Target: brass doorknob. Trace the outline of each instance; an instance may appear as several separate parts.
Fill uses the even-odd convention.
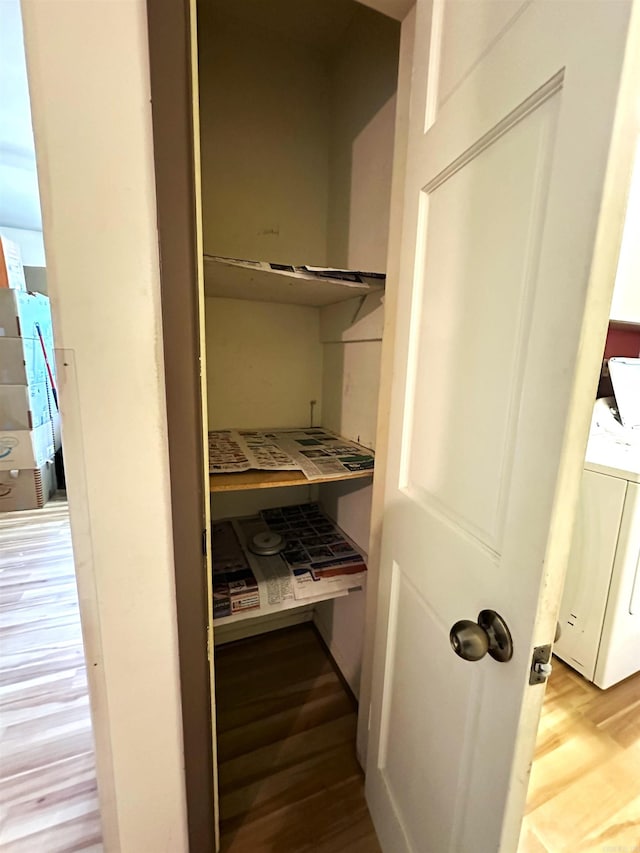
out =
[[[487,654],[499,662],[507,662],[513,656],[513,645],[510,632],[505,622],[499,614],[492,610],[484,610],[479,613],[477,623],[470,620],[460,620],[453,625],[450,632],[450,640],[453,650],[462,658],[469,661],[478,661]]]
[[[451,644],[455,652],[465,660],[474,661],[481,659],[487,653],[489,646],[488,638],[487,634],[477,623],[470,620],[460,620],[453,625],[450,634],[450,638]]]

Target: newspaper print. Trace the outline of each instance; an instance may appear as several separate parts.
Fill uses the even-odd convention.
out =
[[[278,441],[276,433],[272,433],[246,430],[240,430],[239,434],[242,444],[247,448],[250,458],[256,463],[251,467],[267,470],[300,470],[300,466],[283,450]]]
[[[324,477],[359,473],[365,471],[373,471],[374,463],[374,456],[373,452],[321,428],[309,428],[309,429],[278,431],[276,435],[278,444],[299,465],[308,480],[320,480]]]
[[[274,440],[273,434],[259,431],[239,430],[219,430],[209,432],[209,473],[233,473],[247,471],[251,469],[268,470],[302,470]]]
[[[258,580],[258,585],[262,605],[275,605],[294,600],[293,580],[289,572],[283,569],[283,562],[280,555],[266,556],[255,555],[250,552],[247,544],[254,535],[269,529],[261,517],[252,517],[236,519],[233,522],[234,527],[243,546],[247,557]]]
[[[366,569],[364,559],[355,546],[337,526],[323,513],[318,504],[305,504],[264,510],[259,514],[270,530],[278,533],[285,538],[285,549],[280,555],[294,581],[294,594],[297,599],[307,599],[339,589],[345,591],[361,585]]]
[[[209,432],[208,438],[209,452],[209,467],[210,473],[220,473],[225,472],[229,473],[247,471],[252,467],[246,452],[240,445],[238,433],[234,430],[221,430]]]
[[[255,575],[250,566],[233,525],[229,520],[212,523],[213,615],[215,619],[230,616],[260,607],[259,585]]]
[[[266,470],[301,470],[309,481],[372,471],[374,466],[374,453],[369,450],[321,428],[302,429],[266,431],[250,430],[222,430],[209,432],[209,464],[211,473],[229,473],[246,471],[251,469]]]
[[[257,582],[261,608],[296,601],[308,603],[318,600],[345,595],[351,590],[363,586],[367,565],[353,544],[322,512],[316,503],[263,511],[260,516],[233,519],[232,523]],[[268,530],[281,532],[286,542],[284,552],[271,556],[254,555],[248,548],[248,543],[255,534]]]

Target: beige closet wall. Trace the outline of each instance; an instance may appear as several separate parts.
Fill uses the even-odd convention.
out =
[[[329,261],[332,265],[386,271],[399,44],[399,24],[364,7],[358,6],[331,65],[332,122],[329,153],[330,177],[328,232]],[[321,309],[321,335],[324,346],[323,388],[323,423],[331,429],[373,448],[375,441],[383,314],[380,297],[371,297],[362,306],[358,299]],[[317,605],[313,619],[354,693],[359,696],[365,614],[364,591]],[[366,552],[369,538],[372,487],[363,483],[337,483],[323,486],[323,505],[346,531]]]
[[[232,4],[200,2],[199,11],[200,104],[204,241],[205,252],[226,256],[289,263],[325,264],[328,190],[329,87],[323,55],[319,50],[239,17]]]
[[[200,92],[204,237],[206,253],[293,263],[326,263],[385,270],[400,25],[357,3],[334,0],[307,3],[304,15],[291,0],[275,0],[268,9],[254,0],[235,2],[203,0],[199,5]],[[372,447],[374,439],[382,313],[380,305],[349,305],[328,328],[324,316],[319,336],[317,309],[207,298],[207,334],[209,421],[212,428],[308,424],[309,400],[317,400],[316,421]]]
[[[325,264],[328,194],[329,83],[324,53],[306,41],[294,40],[274,27],[283,21],[271,21],[260,8],[244,3],[208,2],[199,3],[200,102],[204,249],[206,253],[276,262]],[[309,423],[309,400],[317,399],[316,417],[320,416],[322,349],[319,341],[317,308],[207,298],[206,302],[209,420],[210,428],[234,427],[295,426]]]
[[[311,3],[302,18],[317,16],[315,39],[300,19],[299,9],[284,0],[274,3],[271,17],[250,0],[239,3],[203,0],[198,5],[204,242],[206,253],[290,263],[311,263],[385,268],[389,205],[400,24],[357,3]]]
[[[309,424],[310,412],[309,400],[316,400],[315,423],[319,422],[322,385],[322,346],[319,339],[319,311],[313,307],[275,304],[217,298],[205,300],[205,320],[207,339],[207,368],[209,429],[279,427],[296,427]]]
[[[329,150],[330,180],[328,229],[329,258],[332,265],[378,271],[386,271],[389,216],[395,121],[395,96],[397,85],[400,28],[398,23],[363,6],[357,6],[330,65],[332,118]],[[325,426],[373,448],[376,434],[377,398],[384,307],[380,298],[372,297],[362,306],[358,300],[321,309],[321,334],[324,345],[323,412]]]

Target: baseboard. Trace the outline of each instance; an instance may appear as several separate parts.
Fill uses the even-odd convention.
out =
[[[360,676],[360,667],[350,662],[339,646],[332,638],[332,632],[330,628],[322,619],[320,614],[317,610],[312,615],[313,621],[322,639],[335,663],[338,667],[344,679],[348,685],[356,700],[359,698]]]

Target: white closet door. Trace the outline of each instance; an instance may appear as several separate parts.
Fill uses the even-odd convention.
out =
[[[557,578],[562,574],[610,300],[620,228],[612,235],[613,249],[599,276],[590,274],[601,208],[630,10],[629,3],[472,0],[451,2],[418,0],[395,355],[367,779],[368,803],[385,853],[514,850],[542,687],[527,684],[534,643],[551,641],[558,597]],[[514,650],[512,659],[502,664],[487,655],[473,663],[455,654],[449,632],[458,619],[475,621],[484,609],[497,610],[511,630]]]

